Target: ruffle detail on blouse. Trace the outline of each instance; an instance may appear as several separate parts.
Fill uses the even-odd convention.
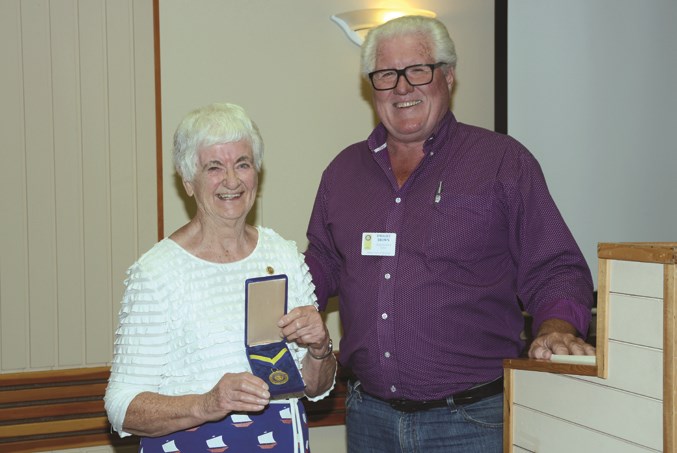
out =
[[[135,395],[145,390],[166,395],[200,394],[209,391],[226,372],[251,371],[246,356],[244,343],[245,301],[245,281],[250,278],[261,277],[272,274],[286,274],[288,278],[288,310],[315,303],[315,298],[308,268],[293,242],[285,240],[268,228],[258,227],[259,239],[256,247],[250,256],[238,262],[221,264],[204,261],[190,254],[170,239],[160,241],[127,270],[126,289],[120,310],[120,323],[116,333],[110,383],[106,393],[106,407],[115,430],[119,432],[128,406]],[[300,370],[306,350],[293,343],[288,345]]]

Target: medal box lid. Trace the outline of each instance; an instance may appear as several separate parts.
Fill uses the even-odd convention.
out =
[[[247,279],[245,283],[245,295],[246,315],[245,336],[247,346],[253,346],[279,342],[283,340],[280,336],[280,329],[276,324],[287,311],[287,297],[288,279],[285,274],[276,275]]]

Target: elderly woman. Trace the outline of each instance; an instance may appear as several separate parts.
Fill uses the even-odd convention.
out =
[[[190,112],[182,121],[174,136],[174,162],[188,195],[195,198],[197,205],[195,217],[146,253],[129,269],[116,337],[111,375],[105,398],[106,410],[113,428],[123,437],[133,433],[141,437],[140,452],[253,451],[276,444],[276,452],[308,451],[308,429],[303,406],[297,398],[271,399],[270,383],[252,373],[246,354],[245,335],[245,280],[272,274],[286,274],[288,281],[288,311],[278,322],[280,342],[283,337],[305,385],[304,394],[313,401],[325,397],[333,387],[336,369],[328,332],[315,306],[314,289],[306,266],[294,243],[283,239],[271,229],[248,225],[245,220],[255,201],[264,145],[257,128],[241,107],[230,104],[215,104]]]

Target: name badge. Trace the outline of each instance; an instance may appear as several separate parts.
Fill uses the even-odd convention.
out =
[[[395,256],[396,246],[396,233],[386,233],[366,232],[362,234],[362,240],[361,251],[363,256]]]

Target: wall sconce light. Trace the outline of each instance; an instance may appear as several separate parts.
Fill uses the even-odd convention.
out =
[[[363,43],[364,38],[370,29],[375,27],[395,18],[407,15],[418,15],[430,17],[436,17],[435,13],[431,11],[419,9],[398,9],[374,8],[351,11],[330,16],[331,20],[338,24],[352,42],[359,46]]]

